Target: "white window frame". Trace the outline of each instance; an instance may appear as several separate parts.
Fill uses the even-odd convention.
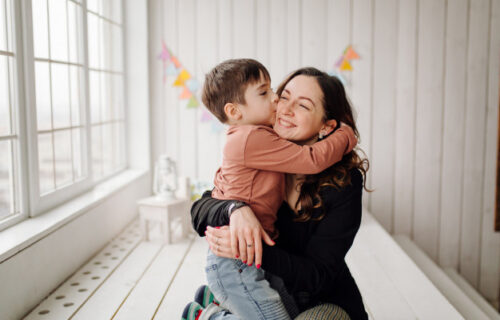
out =
[[[82,168],[87,172],[87,176],[79,181],[57,189],[45,195],[40,195],[39,176],[37,115],[36,104],[36,91],[33,29],[32,20],[32,0],[14,0],[14,29],[12,33],[16,50],[16,70],[14,74],[15,87],[16,91],[12,100],[16,102],[18,107],[13,110],[19,142],[17,153],[20,159],[15,159],[18,164],[18,174],[15,180],[21,190],[19,208],[21,213],[5,219],[0,222],[0,231],[29,217],[34,217],[71,199],[78,195],[90,190],[96,185],[117,175],[130,167],[130,159],[128,159],[128,102],[126,98],[126,88],[127,78],[125,44],[125,3],[121,0],[122,12],[121,20],[122,24],[123,79],[124,129],[122,141],[127,164],[112,174],[96,180],[92,174],[91,136],[89,82],[87,11],[87,0],[81,0],[82,16],[82,46],[84,90],[80,102],[84,109],[81,121],[87,136],[83,141],[82,154],[87,156],[83,158]]]

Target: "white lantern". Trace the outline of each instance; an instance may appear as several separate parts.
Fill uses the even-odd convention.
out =
[[[163,199],[175,199],[175,192],[178,188],[178,184],[176,164],[171,158],[165,155],[160,155],[158,159],[155,164],[154,178],[153,185],[153,191],[156,197]]]

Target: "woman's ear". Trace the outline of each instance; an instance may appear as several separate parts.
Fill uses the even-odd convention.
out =
[[[321,128],[319,133],[320,135],[320,136],[324,137],[328,135],[334,130],[337,125],[337,121],[333,119],[326,121]]]
[[[241,119],[242,115],[240,110],[237,105],[236,105],[232,103],[226,103],[224,107],[224,111],[229,121],[236,121]]]

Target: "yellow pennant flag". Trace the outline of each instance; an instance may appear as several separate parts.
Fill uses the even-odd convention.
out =
[[[351,65],[347,59],[344,59],[344,60],[341,65],[340,68],[340,70],[344,71],[347,70],[352,71],[352,67]]]
[[[182,69],[182,70],[173,84],[173,86],[184,86],[186,80],[190,79],[191,76],[190,75],[185,69]]]

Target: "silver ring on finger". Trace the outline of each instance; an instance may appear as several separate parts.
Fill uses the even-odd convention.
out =
[[[247,244],[248,249],[249,248],[253,247],[253,244]]]

